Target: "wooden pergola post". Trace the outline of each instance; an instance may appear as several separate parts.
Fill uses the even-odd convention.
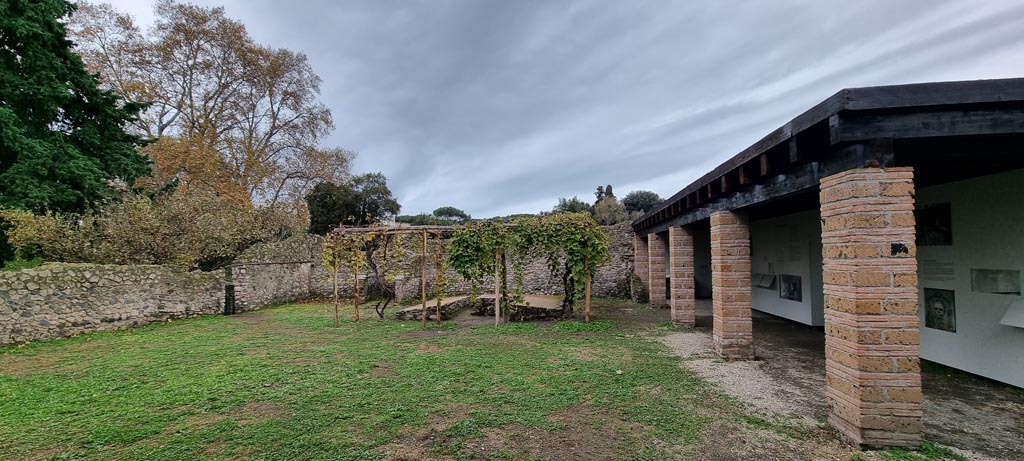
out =
[[[500,266],[501,256],[501,249],[496,250],[495,257],[495,322],[496,326],[500,324],[500,314],[501,292],[501,280],[500,276],[501,270]]]
[[[592,276],[588,273],[585,280],[585,322],[589,323],[590,319],[591,301],[591,296]],[[589,267],[589,257],[585,255],[585,267]]]
[[[428,237],[426,229],[422,234],[422,241],[423,245],[422,250],[421,279],[421,315],[422,325],[425,329],[427,321],[427,309],[426,277],[427,243]]]
[[[439,325],[442,323],[441,314],[441,303],[442,299],[441,282],[441,264],[440,260],[441,256],[439,249],[435,255],[435,284],[436,306],[436,321]]]
[[[358,263],[354,265],[354,269],[353,273],[354,277],[354,306],[355,322],[359,322],[359,309],[360,305],[359,286],[359,278]]]
[[[334,319],[334,325],[336,328],[340,326],[339,317],[339,279],[338,281],[340,271],[337,265],[337,258],[335,255],[335,269],[333,275],[333,288],[334,292],[333,303],[334,313],[333,311]]]

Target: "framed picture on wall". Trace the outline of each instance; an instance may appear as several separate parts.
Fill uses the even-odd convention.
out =
[[[790,275],[778,275],[779,289],[779,298],[800,302],[802,302],[802,282],[800,276]]]
[[[951,212],[951,208],[950,203],[941,203],[937,204],[920,206],[915,210],[916,232],[916,242],[918,246],[949,246],[953,244],[953,238]]]
[[[924,288],[924,293],[925,327],[933,329],[951,332],[956,332],[956,313],[955,294],[954,290],[928,288]]]
[[[1021,296],[1021,278],[1020,271],[1013,270],[981,269],[971,268],[971,279],[972,291],[976,292],[987,293],[1011,295]]]

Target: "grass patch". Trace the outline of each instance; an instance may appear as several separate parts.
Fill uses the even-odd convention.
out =
[[[41,258],[38,257],[28,260],[17,258],[13,260],[3,262],[3,266],[0,267],[0,271],[15,271],[32,268],[40,266],[43,262]]]
[[[615,327],[615,322],[607,320],[595,320],[588,323],[579,321],[572,320],[559,322],[555,325],[555,329],[562,332],[572,333],[587,332],[597,332],[609,330]]]
[[[752,427],[789,431],[783,424],[761,419],[744,419],[744,411],[682,366],[664,345],[627,330],[625,321],[563,322],[547,329],[530,322],[456,329],[452,323],[423,330],[418,322],[370,319],[332,327],[330,306],[306,303],[232,316],[213,316],[0,349],[0,459],[135,460],[252,459],[265,460],[502,459],[738,459],[730,447],[707,445],[717,431]]]

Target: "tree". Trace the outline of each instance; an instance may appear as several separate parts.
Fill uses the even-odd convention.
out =
[[[604,193],[604,197],[608,197],[615,198],[616,196],[614,195],[612,185],[611,186],[610,184],[605,186]]]
[[[664,200],[656,193],[649,191],[639,190],[641,191],[633,191],[629,193],[622,199],[622,203],[628,212],[643,214],[648,212],[661,203]]]
[[[433,212],[433,216],[443,221],[446,221],[450,223],[463,223],[472,218],[462,210],[451,206],[445,206],[435,209]]]
[[[602,186],[598,185],[595,194],[596,199],[595,201],[595,205],[601,202],[601,201],[605,196],[605,191],[604,186]]]
[[[330,182],[323,182],[316,185],[305,197],[310,216],[309,232],[314,234],[325,235],[342,223],[355,221],[358,212],[356,192],[349,184],[338,185]]]
[[[400,215],[395,218],[395,222],[419,226],[432,225],[445,225],[449,224],[448,222],[438,218],[431,214],[421,213],[416,215]]]
[[[386,177],[379,172],[360,175],[353,178],[353,184],[357,193],[359,213],[354,224],[359,225],[365,225],[387,221],[397,215],[401,207],[388,187]]]
[[[128,100],[152,102],[133,124],[135,132],[161,140],[146,151],[156,163],[154,182],[157,186],[172,179],[187,187],[205,187],[231,197],[242,195],[245,200],[266,205],[299,200],[318,182],[340,182],[347,179],[352,153],[341,149],[324,149],[318,146],[334,127],[329,109],[318,101],[321,81],[303,54],[256,44],[242,24],[225,16],[224,8],[207,8],[165,0],[156,3],[156,23],[144,33],[134,23],[132,18],[106,5],[82,4],[81,13],[72,17],[71,26],[80,51],[93,71],[100,73],[105,84]]]
[[[31,210],[83,211],[112,196],[111,184],[128,184],[149,172],[149,163],[135,149],[143,143],[141,138],[125,131],[125,126],[135,120],[135,115],[143,106],[138,103],[126,103],[111,91],[101,89],[95,77],[88,72],[80,57],[72,51],[72,43],[67,38],[64,22],[74,10],[73,4],[59,0],[6,0],[0,4],[0,154],[0,205]]]
[[[593,213],[593,207],[589,204],[579,199],[579,198],[575,196],[571,199],[559,198],[558,204],[552,210],[553,213],[575,213],[582,212]]]
[[[612,196],[607,196],[594,206],[594,217],[598,224],[605,225],[611,225],[626,221],[629,217],[625,207],[617,200]]]
[[[326,182],[317,184],[310,193],[305,196],[310,215],[310,233],[324,235],[339,225],[354,225],[359,226],[382,222],[394,217],[400,210],[400,206],[394,198],[386,183],[386,177],[380,173],[371,173],[355,177],[349,182],[341,184]]]
[[[13,224],[8,235],[21,256],[27,259],[38,256],[50,261],[114,264],[173,264],[189,269],[211,270],[227,265],[244,250],[257,242],[275,240],[281,237],[281,225],[273,216],[274,210],[237,206],[208,191],[183,191],[152,197],[142,194],[129,194],[121,200],[111,202],[94,211],[81,214],[50,213],[39,215],[23,210],[3,210],[0,217]]]

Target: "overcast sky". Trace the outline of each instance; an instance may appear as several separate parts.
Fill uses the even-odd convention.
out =
[[[407,0],[218,0],[197,0],[197,5],[225,5],[228,16],[242,21],[259,43],[305,52],[323,81],[322,101],[331,108],[337,129],[325,143],[358,152],[354,171],[385,173],[405,215],[426,212],[443,205],[457,206],[478,217],[549,210],[561,196],[591,200],[598,184],[612,184],[620,197],[630,190],[647,189],[666,197],[811,106],[843,88],[928,81],[981,79],[1024,76],[1024,1],[825,1]],[[112,4],[148,25],[153,17],[149,1],[117,0]]]

